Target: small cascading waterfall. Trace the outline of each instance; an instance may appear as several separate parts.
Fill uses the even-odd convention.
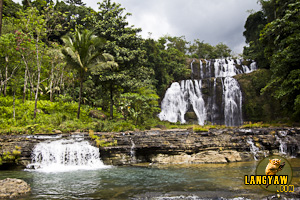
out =
[[[165,96],[161,104],[161,113],[158,115],[160,119],[165,121],[186,123],[185,114],[190,111],[194,112],[198,120],[198,124],[203,125],[208,121],[214,124],[224,124],[228,126],[238,126],[243,123],[242,114],[242,93],[238,81],[232,77],[238,74],[254,72],[253,71],[257,69],[256,62],[248,61],[248,65],[243,64],[243,60],[224,59],[208,60],[198,60],[199,66],[193,66],[196,61],[194,58],[191,63],[192,80],[182,80],[180,85],[178,82],[173,82],[166,92]],[[209,82],[213,80],[213,84]],[[221,82],[222,86],[218,86]],[[221,87],[223,89],[217,89]]]
[[[91,170],[103,168],[107,168],[100,159],[99,149],[90,145],[88,141],[80,140],[76,139],[62,139],[54,141],[42,142],[37,144],[33,150],[32,157],[32,163],[27,166],[27,169],[32,169],[45,172],[59,172],[79,170]]]
[[[247,142],[250,146],[250,151],[253,155],[254,160],[258,161],[256,160],[258,160],[258,156],[259,148],[255,146],[255,145],[252,139],[248,139]]]
[[[136,149],[135,151],[136,146],[133,140],[130,138],[131,143],[130,154],[131,159],[131,163],[136,163]]]

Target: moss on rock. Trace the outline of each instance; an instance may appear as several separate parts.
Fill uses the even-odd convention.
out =
[[[282,120],[284,115],[283,116],[283,111],[279,101],[272,96],[272,92],[262,93],[261,91],[267,84],[271,78],[271,72],[266,69],[258,69],[258,70],[248,74],[240,74],[234,77],[238,80],[241,87],[243,94],[243,105],[244,121],[251,121],[255,122],[262,121],[268,122]]]

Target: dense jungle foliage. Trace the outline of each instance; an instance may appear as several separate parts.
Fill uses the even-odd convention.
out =
[[[280,114],[284,117],[299,122],[300,116],[300,51],[299,47],[300,43],[300,2],[297,0],[259,0],[262,10],[249,15],[245,24],[245,30],[244,34],[246,41],[249,45],[244,48],[244,56],[257,61],[260,68],[270,69],[271,73],[270,78],[266,81],[266,85],[261,90],[261,95],[265,95],[267,94],[272,98],[276,99],[281,104],[274,108],[276,111],[279,106],[281,110]]]
[[[232,56],[229,48],[223,43],[213,46],[198,39],[192,42],[187,42],[184,36],[179,37],[166,35],[156,40],[149,38],[144,40],[139,34],[142,30],[128,25],[127,18],[130,14],[125,12],[121,5],[108,0],[104,0],[98,3],[99,7],[98,12],[88,7],[80,0],[53,1],[49,0],[24,0],[21,5],[10,0],[0,0],[0,4],[3,4],[0,35],[0,133],[50,133],[56,130],[66,132],[78,130],[82,131],[92,129],[96,131],[120,131],[149,128],[159,124],[167,124],[159,121],[156,117],[160,110],[159,103],[165,91],[173,81],[183,79],[191,74],[186,62],[187,58],[203,58],[207,59]],[[285,116],[292,116],[295,120],[300,114],[300,70],[298,66],[299,54],[299,13],[300,3],[296,1],[261,0],[262,10],[258,12],[250,14],[246,22],[244,35],[249,46],[244,49],[244,57],[258,61],[260,67],[270,69],[271,73],[268,79],[264,79],[263,87],[257,88],[259,95],[272,94],[281,104],[285,111]],[[258,121],[266,118],[255,116],[253,121]]]

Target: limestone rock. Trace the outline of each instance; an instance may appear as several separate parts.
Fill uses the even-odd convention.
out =
[[[229,150],[225,151],[219,151],[221,152],[215,151],[205,151],[198,153],[189,155],[185,153],[182,153],[178,155],[174,155],[160,154],[157,155],[152,157],[151,159],[153,163],[166,164],[178,164],[203,163],[220,163],[235,162],[242,161],[242,159],[240,155],[241,154],[236,151]]]
[[[107,117],[104,113],[98,110],[91,110],[89,114],[90,117],[98,119],[105,120]]]
[[[4,199],[13,198],[29,193],[31,190],[30,186],[24,181],[19,179],[15,179],[7,178],[8,179],[0,180],[0,199]]]
[[[58,130],[54,130],[54,133],[57,134],[62,134],[62,131]]]

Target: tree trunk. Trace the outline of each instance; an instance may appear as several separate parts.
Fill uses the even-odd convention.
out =
[[[0,71],[0,96],[2,93],[2,87],[4,84],[4,80],[3,79],[1,69]]]
[[[113,118],[113,107],[114,103],[113,98],[113,86],[114,85],[110,84],[110,116],[112,120]]]
[[[15,111],[15,90],[16,90],[14,87],[13,94],[13,118],[15,121],[15,114],[16,116]]]
[[[35,102],[34,115],[34,119],[36,118],[37,108],[38,95],[39,91],[40,79],[41,68],[39,60],[39,58],[38,43],[39,39],[37,35],[36,44],[36,56],[37,62],[38,72],[38,76],[36,89],[35,98]]]
[[[3,8],[3,0],[0,0],[0,37],[2,33],[2,22]]]
[[[78,106],[77,117],[79,120],[80,116],[80,113],[81,99],[83,84],[83,78],[81,78],[80,83],[80,90],[79,95]]]
[[[28,68],[27,63],[25,60],[24,56],[22,55],[23,60],[25,64],[25,69],[24,80],[23,95],[23,103],[25,103],[26,95],[27,83],[28,77],[27,72]]]
[[[54,72],[54,64],[52,60],[51,76],[50,77],[50,87],[49,85],[50,91],[49,90],[50,95],[50,101],[53,102],[53,86]]]
[[[7,85],[8,75],[8,69],[7,64],[6,62],[5,71],[5,76],[4,87],[4,91],[3,92],[5,98],[6,96]]]

